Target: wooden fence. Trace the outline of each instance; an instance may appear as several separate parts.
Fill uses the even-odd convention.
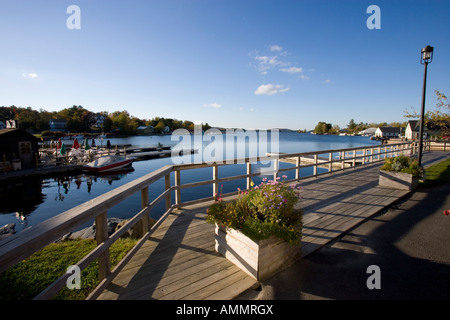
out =
[[[95,298],[97,294],[111,282],[114,277],[165,219],[174,209],[215,199],[219,189],[219,185],[225,182],[241,179],[246,179],[247,189],[251,186],[252,177],[264,174],[273,175],[274,179],[288,171],[295,171],[295,178],[285,182],[297,181],[303,178],[300,173],[307,168],[313,168],[311,176],[317,176],[338,170],[343,170],[384,160],[385,158],[402,154],[415,154],[417,150],[417,144],[409,142],[396,144],[372,146],[311,152],[271,155],[263,157],[229,160],[222,163],[212,163],[169,165],[161,168],[47,220],[31,228],[25,230],[0,242],[0,272],[4,271],[49,244],[55,241],[89,221],[95,220],[97,247],[76,264],[82,271],[94,260],[98,259],[100,284],[88,298]],[[139,191],[141,195],[141,210],[123,226],[112,235],[108,236],[107,227],[107,210]],[[142,220],[144,235],[123,259],[111,270],[109,255],[109,247],[140,220]],[[213,178],[209,180],[180,184],[182,171],[212,167]],[[212,192],[210,196],[183,202],[181,200],[181,194],[184,189],[212,184]],[[48,299],[52,297],[64,287],[71,274],[65,273],[34,299]],[[246,164],[246,174],[219,178],[219,167],[238,164]],[[148,222],[150,212],[154,206],[165,199],[165,211],[157,222],[150,229]],[[262,161],[270,161],[273,165],[271,172],[252,172],[252,164]],[[149,186],[163,178],[165,187],[163,192],[157,195],[153,195],[150,202]],[[279,168],[279,162],[288,162],[295,165],[287,168]],[[222,195],[227,196],[238,195],[236,191]],[[327,168],[325,172],[319,172],[318,168]],[[171,173],[175,184],[171,185]]]

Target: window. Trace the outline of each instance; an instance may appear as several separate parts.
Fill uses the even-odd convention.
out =
[[[28,154],[32,153],[31,142],[25,141],[27,142],[19,142],[19,147],[20,153],[21,155]]]

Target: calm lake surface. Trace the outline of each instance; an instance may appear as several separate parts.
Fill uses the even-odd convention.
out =
[[[10,223],[15,223],[17,232],[34,225],[83,203],[164,166],[174,164],[174,160],[169,157],[134,162],[131,170],[108,176],[96,176],[81,174],[73,176],[63,176],[59,177],[30,179],[0,184],[0,226]],[[270,133],[266,135],[269,147],[265,148],[259,147],[258,155],[265,155],[265,152],[276,151],[284,153],[292,153],[347,148],[380,144],[380,142],[372,140],[368,137],[356,136],[313,135],[308,133],[286,132],[279,132],[277,140],[271,140]],[[192,143],[193,148],[198,149],[193,140],[195,136],[187,136],[185,140],[173,140],[171,135],[165,136],[138,136],[126,138],[109,139],[112,145],[131,145],[135,147],[148,147],[161,145],[174,147],[182,143]],[[140,211],[140,194],[139,192],[108,211],[108,217],[130,218]],[[203,168],[181,172],[181,183],[191,182],[212,179],[212,168]],[[181,195],[183,201],[212,195],[212,185],[198,187],[182,190]],[[219,177],[246,174],[246,165],[242,165],[224,166],[219,168]],[[223,193],[234,191],[239,187],[246,188],[246,180],[228,182],[223,185]],[[153,200],[152,194],[159,195],[164,189],[164,179],[149,187],[150,199]],[[163,212],[165,204],[162,200],[159,205],[153,209],[151,216],[158,219]],[[223,146],[224,158],[231,158],[238,154],[237,150],[230,156],[226,151],[226,140],[228,136],[223,135]],[[211,137],[203,136],[201,147],[205,156],[205,147],[211,144]],[[246,156],[252,147],[252,142],[246,141]],[[185,162],[193,161],[194,156],[185,156]],[[96,141],[97,146],[106,145],[106,141]],[[272,149],[271,141],[274,147],[274,141],[278,143],[278,150]],[[288,178],[293,178],[295,173],[288,173]],[[305,170],[302,175],[312,174]],[[253,179],[257,183],[262,177]],[[280,168],[288,165],[280,163]],[[91,221],[84,226],[92,225]]]

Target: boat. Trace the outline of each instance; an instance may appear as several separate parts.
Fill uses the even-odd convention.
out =
[[[83,166],[83,170],[96,173],[113,171],[120,170],[127,167],[132,165],[132,162],[137,158],[132,157],[113,155],[106,155],[108,156],[103,156],[96,159],[84,165]]]

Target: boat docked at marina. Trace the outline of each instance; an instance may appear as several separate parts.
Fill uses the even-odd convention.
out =
[[[113,171],[120,170],[127,167],[131,166],[133,161],[137,158],[134,157],[130,157],[118,155],[106,155],[97,158],[94,160],[82,166],[84,171],[96,173]]]

